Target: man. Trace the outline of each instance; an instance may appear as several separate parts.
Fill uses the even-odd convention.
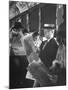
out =
[[[40,56],[40,57],[42,61],[44,65],[45,63],[45,67],[46,66],[44,71],[48,70],[47,71],[46,73],[47,73],[52,76],[47,76],[43,71],[42,73],[43,75],[44,73],[43,78],[45,74],[46,80],[45,82],[45,78],[44,77],[43,85],[41,86],[46,86],[47,85],[47,86],[62,85],[66,85],[66,48],[65,50],[66,42],[66,27],[64,22],[59,28],[57,35],[57,38],[58,44],[52,36],[49,41],[49,37],[51,35],[48,36],[45,32],[45,36],[47,36],[48,38],[48,39],[47,43],[44,44],[41,51]],[[51,80],[50,84],[49,81],[49,80]],[[40,70],[42,71],[41,68]],[[54,79],[53,77],[54,74]],[[53,62],[53,66],[52,64]],[[51,67],[52,65],[52,69]],[[40,76],[42,76],[41,74]],[[48,81],[47,79],[48,77]],[[46,84],[44,83],[48,83]],[[42,81],[42,78],[41,79]]]
[[[42,50],[40,52],[39,58],[40,57],[42,61],[45,65],[46,66],[49,68],[51,65],[53,60],[55,59],[58,47],[58,46],[53,36],[54,36],[54,34],[55,26],[50,25],[48,26],[45,25],[44,29],[43,27],[44,32],[44,36],[45,36],[47,40],[45,42],[44,40],[44,45],[42,45]]]
[[[25,32],[24,29],[21,23],[19,22],[15,22],[13,29],[13,33],[14,33],[13,39],[11,43],[11,49],[9,49],[12,50],[13,54],[13,56],[11,52],[10,50],[10,78],[9,77],[10,81],[9,79],[10,83],[10,88],[17,88],[22,87],[26,87],[26,83],[25,85],[26,81],[26,78],[25,78],[27,70],[26,69],[28,65],[28,62],[26,57],[26,53],[24,48],[23,37],[24,39],[24,34],[22,32],[26,33]],[[14,38],[15,36],[15,40]]]
[[[49,25],[43,28],[44,32],[44,35],[47,40],[45,40],[41,48],[40,55],[39,56],[41,61],[39,62],[33,62],[28,68],[30,72],[31,72],[33,76],[36,80],[35,84],[34,82],[34,87],[43,86],[50,86],[55,84],[57,79],[57,76],[52,74],[49,69],[50,69],[51,66],[53,61],[56,57],[56,53],[57,53],[58,46],[54,38],[53,39],[54,31],[51,30],[54,30],[54,26],[53,25]]]

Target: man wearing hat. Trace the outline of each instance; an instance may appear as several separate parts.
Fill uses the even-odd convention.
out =
[[[43,44],[41,48],[39,56],[40,58],[40,62],[39,63],[35,62],[34,62],[29,66],[29,70],[32,74],[33,76],[36,80],[35,84],[34,82],[34,87],[44,86],[48,86],[55,85],[57,80],[57,76],[53,74],[52,73],[50,69],[50,68],[52,65],[53,60],[56,58],[56,54],[57,52],[58,46],[53,36],[55,27],[54,26],[53,24],[46,24],[46,26],[45,24],[43,29],[44,31],[44,35],[46,38],[46,39]]]
[[[43,31],[44,29],[44,36],[45,36],[47,40],[45,42],[44,40],[44,45],[42,45],[42,48],[40,52],[40,57],[44,64],[49,68],[51,65],[53,60],[55,59],[58,47],[58,46],[53,36],[54,36],[55,25],[53,24],[44,24]]]
[[[40,78],[39,78],[42,82],[41,81],[41,86],[49,86],[54,85],[54,84],[56,80],[56,76],[55,79],[52,80],[54,80],[51,84],[50,77],[47,75],[49,73],[49,70],[51,66],[53,61],[56,57],[56,55],[58,47],[57,43],[54,38],[54,34],[55,26],[52,24],[45,24],[43,28],[44,32],[44,36],[46,37],[46,40],[42,42],[44,44],[40,46],[41,48],[39,58],[40,56],[41,61],[42,61],[46,68],[45,69],[44,72],[43,72],[37,75],[40,75]],[[34,87],[38,87],[39,85],[39,84],[37,81],[34,86]],[[43,73],[46,71],[47,73],[47,74]],[[43,69],[44,69],[43,67],[39,67]],[[43,78],[42,76],[43,74]],[[43,47],[41,47],[41,46],[42,46]],[[41,72],[41,71],[40,70],[40,72]]]

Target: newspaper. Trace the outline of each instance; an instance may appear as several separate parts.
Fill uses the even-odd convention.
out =
[[[38,54],[36,52],[36,47],[35,47],[33,39],[32,34],[27,34],[29,35],[25,36],[24,43],[25,48],[27,57],[29,64],[29,65],[34,61],[40,62],[38,61],[40,61],[39,58]],[[28,70],[26,77],[27,78],[34,80],[35,80],[32,76]]]

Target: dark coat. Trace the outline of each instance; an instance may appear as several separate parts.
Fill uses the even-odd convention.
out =
[[[49,68],[52,64],[52,62],[56,57],[58,46],[54,38],[52,38],[46,45],[44,48],[45,49],[41,49],[40,54],[39,56],[44,64]],[[42,45],[43,46],[46,44]],[[45,41],[45,43],[46,43],[46,42]],[[42,48],[43,48],[43,47],[42,46]]]
[[[49,68],[52,64],[53,61],[56,57],[57,52],[58,48],[58,46],[55,40],[55,39],[52,38],[46,45],[43,50],[43,46],[46,44],[43,44],[41,48],[40,55],[39,55],[42,61],[48,69],[49,69]],[[52,68],[52,71],[50,72],[56,73],[54,74],[58,75],[58,79],[56,83],[57,84],[51,84],[50,81],[47,83],[47,86],[55,86],[53,85],[58,86],[66,85],[66,69],[65,68],[61,69],[60,66],[58,66],[54,68],[55,70],[54,72]],[[45,43],[46,43],[46,42],[45,41]],[[57,69],[55,69],[55,68],[56,68]],[[57,70],[58,70],[58,71],[57,72]]]

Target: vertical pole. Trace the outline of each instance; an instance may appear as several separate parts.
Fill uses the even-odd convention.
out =
[[[63,19],[63,5],[57,5],[56,12],[56,28],[58,31],[58,27],[62,24],[64,20]]]
[[[39,34],[41,31],[41,8],[39,6]]]
[[[56,4],[56,32],[58,29],[57,20],[57,16],[58,6]]]
[[[28,32],[30,32],[29,25],[29,14],[26,14],[26,21],[27,25],[26,23],[27,27]]]

